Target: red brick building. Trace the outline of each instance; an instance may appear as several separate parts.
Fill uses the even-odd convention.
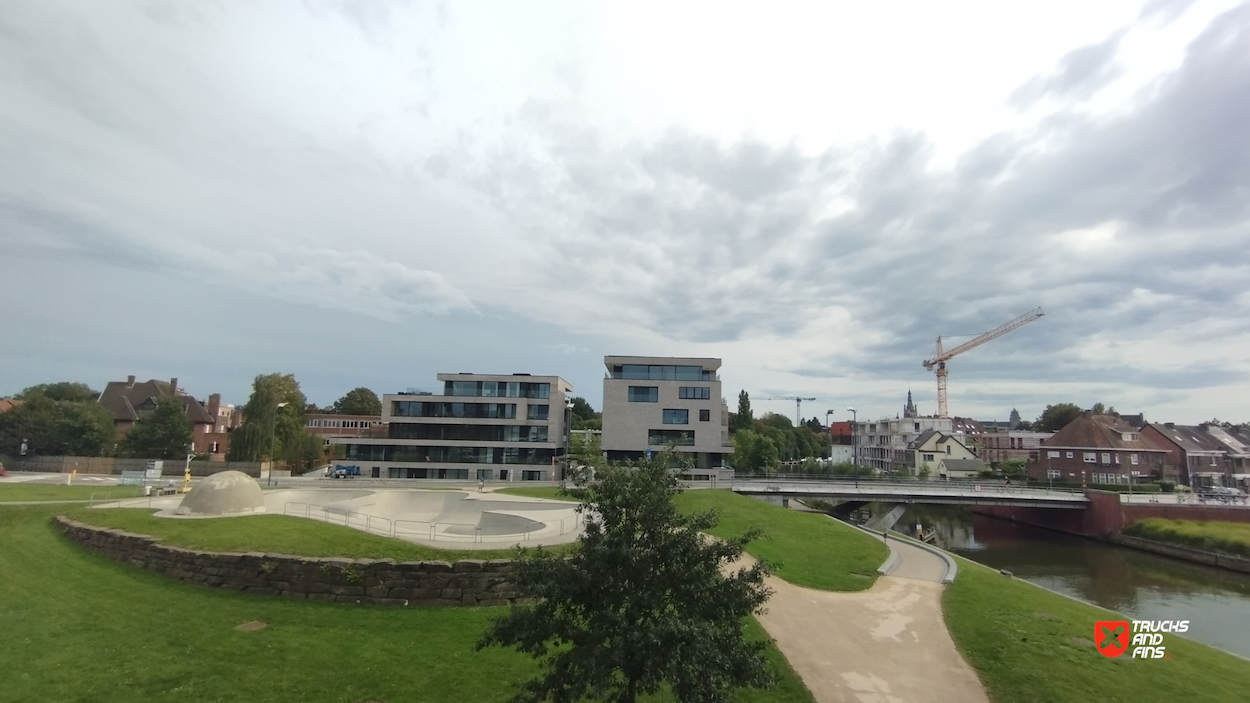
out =
[[[1119,418],[1111,415],[1084,415],[1077,418],[1040,444],[1038,458],[1028,464],[1027,470],[1031,478],[1038,481],[1050,480],[1108,485],[1127,484],[1131,481],[1149,481],[1164,478],[1169,450]]]
[[[221,406],[219,394],[210,395],[208,407],[178,388],[176,377],[166,381],[151,379],[145,382],[137,382],[133,374],[124,381],[112,381],[107,383],[97,402],[113,414],[117,442],[123,438],[135,422],[151,413],[155,409],[157,398],[172,397],[182,404],[186,415],[192,426],[192,439],[195,454],[209,454],[211,458],[224,459],[228,443],[227,431],[233,427],[230,423],[230,406]],[[223,421],[222,409],[226,410]]]

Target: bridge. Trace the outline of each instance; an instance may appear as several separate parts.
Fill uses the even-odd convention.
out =
[[[858,503],[877,502],[895,504],[923,504],[1005,506],[1083,510],[1091,505],[1083,491],[1009,486],[993,481],[923,481],[901,482],[874,480],[858,480],[734,479],[731,490],[744,495],[800,499],[817,499]]]

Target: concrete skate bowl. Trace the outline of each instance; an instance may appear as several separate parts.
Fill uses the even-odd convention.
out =
[[[438,543],[459,548],[497,548],[518,544],[558,544],[573,541],[581,532],[581,517],[573,503],[503,495],[469,493],[464,491],[295,489],[265,493],[266,511],[343,525],[371,533],[422,543]]]

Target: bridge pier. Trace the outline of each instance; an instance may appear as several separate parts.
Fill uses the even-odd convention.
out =
[[[876,531],[888,530],[892,528],[902,516],[907,509],[908,505],[904,503],[888,503],[884,505],[889,509],[879,514],[875,515],[864,524],[866,528]]]

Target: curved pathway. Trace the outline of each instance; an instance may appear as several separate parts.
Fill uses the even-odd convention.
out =
[[[887,546],[899,556],[898,566],[888,575],[880,577],[871,589],[856,593],[828,592],[799,587],[772,576],[767,583],[775,592],[767,604],[767,612],[758,618],[818,702],[891,703],[988,703],[988,697],[976,674],[961,657],[949,635],[942,616],[941,601],[945,564],[938,556],[900,540],[890,539]]]

